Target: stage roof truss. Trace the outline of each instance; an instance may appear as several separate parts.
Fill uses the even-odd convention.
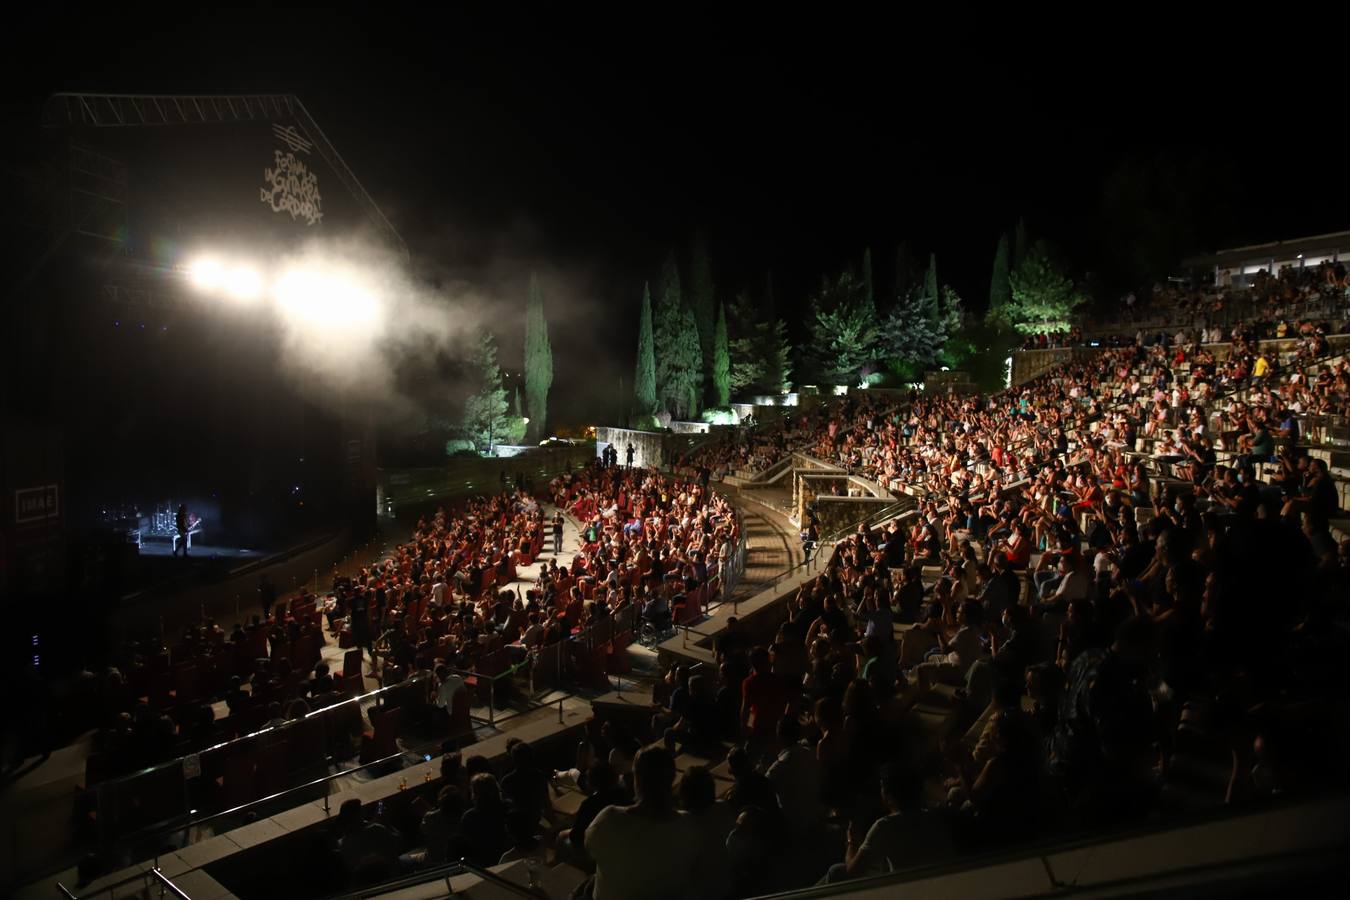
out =
[[[406,257],[408,253],[405,243],[296,96],[289,94],[187,95],[131,95],[61,93],[51,96],[44,107],[42,119],[45,127],[89,127],[94,128],[228,124],[255,121],[298,122],[313,142],[315,149],[357,201],[378,232]]]

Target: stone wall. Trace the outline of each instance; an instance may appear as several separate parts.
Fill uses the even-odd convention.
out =
[[[818,496],[815,502],[815,512],[822,537],[852,527],[869,516],[895,503],[895,498]]]
[[[808,511],[819,497],[832,497],[836,486],[846,495],[850,478],[845,474],[818,474],[798,473],[795,477],[795,502],[794,509],[799,523],[805,528]]]
[[[1056,348],[1041,350],[1017,350],[1012,352],[1012,362],[1011,384],[1016,385],[1023,384],[1053,367],[1069,361],[1076,352],[1074,348]]]
[[[619,454],[618,458],[621,465],[626,465],[627,461],[626,453],[627,447],[631,444],[635,449],[634,466],[646,468],[659,468],[664,460],[665,435],[661,433],[611,427],[597,427],[596,434],[596,455],[598,459],[611,443],[615,444]]]

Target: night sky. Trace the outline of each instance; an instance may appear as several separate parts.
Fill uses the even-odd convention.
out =
[[[42,98],[55,91],[178,93],[295,92],[402,234],[427,278],[470,280],[522,305],[528,270],[541,269],[555,301],[556,409],[579,417],[589,411],[560,397],[615,390],[618,376],[630,378],[638,297],[671,246],[685,258],[694,228],[707,230],[721,299],[747,286],[757,293],[771,270],[781,311],[791,316],[823,273],[857,261],[870,243],[879,286],[888,289],[896,243],[938,253],[941,276],[980,309],[997,236],[1023,215],[1033,236],[1049,238],[1111,297],[1139,281],[1137,273],[1190,252],[1350,228],[1350,211],[1327,186],[1345,179],[1345,84],[1306,66],[1319,55],[1309,49],[1290,63],[1269,52],[1254,66],[1243,34],[1119,35],[1115,46],[1046,31],[1038,47],[995,29],[983,36],[918,22],[888,23],[858,11],[833,23],[705,20],[687,6],[671,6],[642,19],[614,15],[581,22],[569,14],[501,5],[422,18],[406,10],[381,21],[319,11],[203,13],[184,5],[165,17],[48,15],[9,35],[63,35],[41,59],[20,61],[10,53],[9,126],[35,122]],[[516,363],[520,346],[507,314],[502,326],[503,361]]]

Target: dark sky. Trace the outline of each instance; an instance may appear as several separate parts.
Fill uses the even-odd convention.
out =
[[[160,93],[291,92],[298,94],[423,264],[523,297],[524,271],[540,267],[576,316],[556,329],[554,344],[575,345],[581,358],[558,382],[572,393],[628,374],[641,287],[672,245],[685,253],[695,227],[708,230],[721,297],[773,273],[780,304],[791,312],[819,278],[873,248],[879,285],[887,285],[896,242],[938,253],[940,272],[976,307],[983,306],[994,243],[1020,217],[1112,292],[1129,282],[1142,263],[1227,245],[1350,228],[1350,209],[1321,185],[1345,180],[1345,81],[1307,67],[1316,50],[1253,53],[1253,32],[1180,34],[1175,23],[1140,22],[1140,34],[1070,34],[1085,24],[1061,20],[1034,42],[992,23],[978,35],[965,23],[885,22],[863,8],[831,22],[774,22],[767,7],[743,23],[680,4],[577,21],[572,3],[547,12],[516,4],[455,6],[449,13],[390,6],[387,18],[317,10],[204,12],[181,4],[170,14],[75,14],[59,8],[11,31],[37,58],[10,53],[9,122],[35,121],[42,97],[57,90]],[[519,357],[503,334],[504,359]]]

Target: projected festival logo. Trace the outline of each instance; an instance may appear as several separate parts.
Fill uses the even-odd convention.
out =
[[[296,151],[310,153],[313,145],[300,134],[294,126],[273,125],[274,136],[291,148],[289,152],[278,149],[274,151],[275,166],[264,168],[264,185],[260,191],[260,199],[275,212],[288,212],[293,219],[303,219],[309,225],[314,225],[323,218],[322,205],[317,176],[295,155]]]

